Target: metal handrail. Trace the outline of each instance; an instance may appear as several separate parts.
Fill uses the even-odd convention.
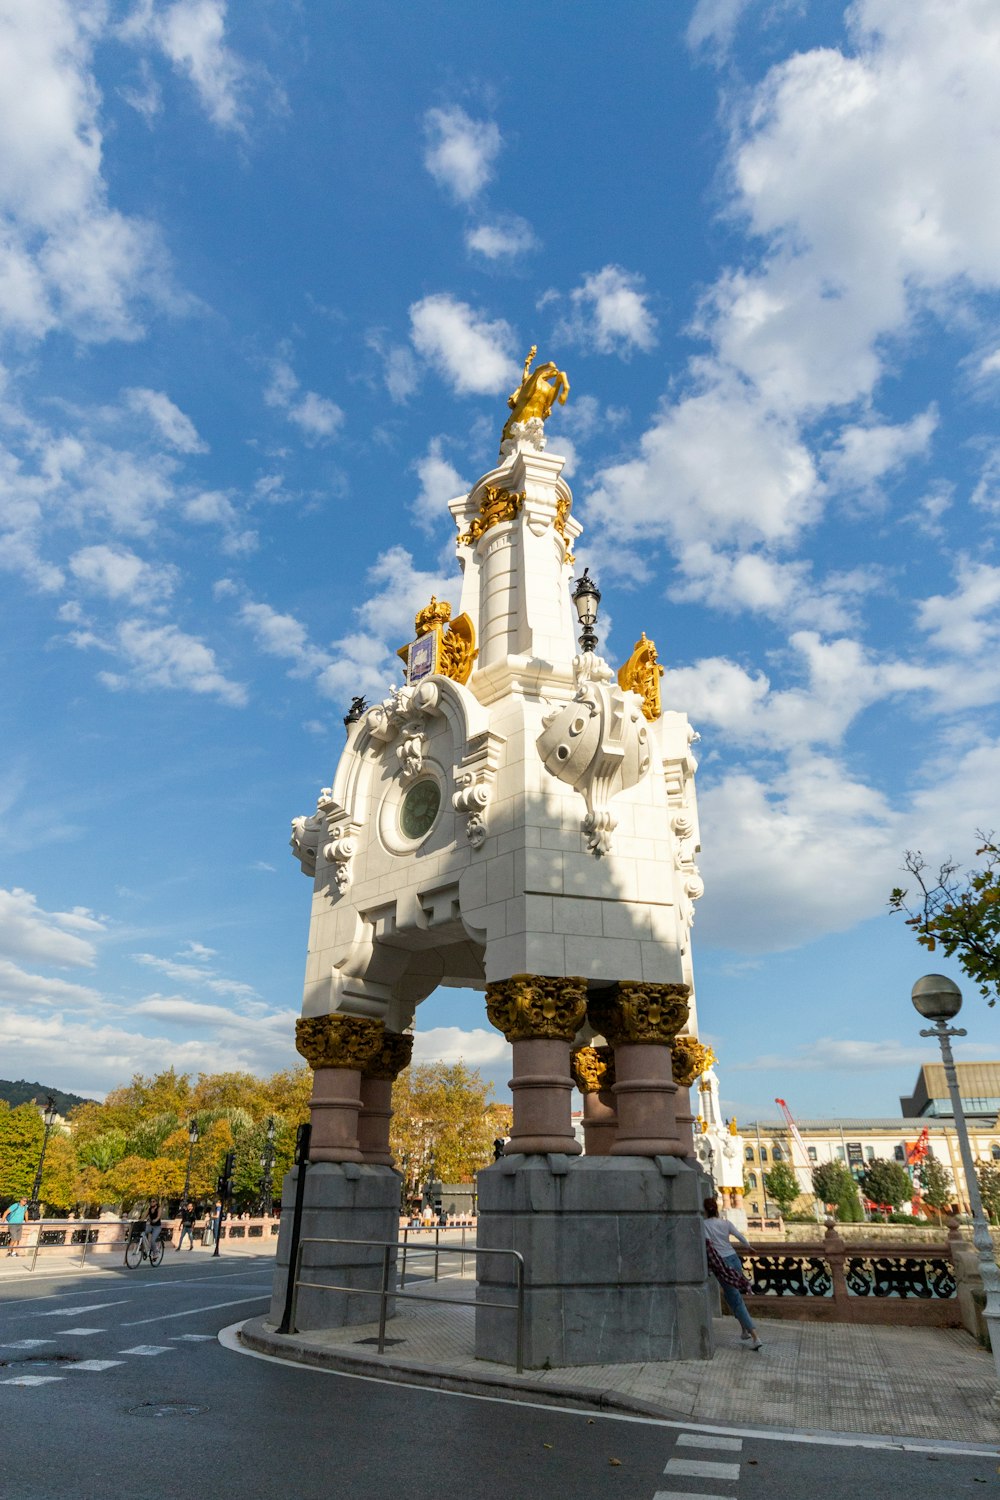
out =
[[[288,1333],[298,1333],[296,1317],[299,1287],[319,1290],[379,1296],[378,1354],[384,1354],[388,1299],[439,1301],[436,1297],[389,1287],[391,1263],[390,1251],[406,1250],[406,1241],[389,1242],[319,1237],[305,1237],[299,1240],[294,1268]],[[303,1247],[308,1244],[351,1245],[382,1250],[381,1284],[379,1289],[302,1281],[301,1276]],[[426,1246],[426,1252],[435,1254],[435,1281],[438,1255],[442,1254],[503,1255],[513,1258],[515,1265],[515,1286],[517,1297],[515,1308],[511,1309],[510,1304],[457,1298],[449,1299],[455,1305],[496,1308],[516,1312],[516,1371],[521,1374],[523,1367],[524,1318],[524,1256],[518,1251],[482,1247],[444,1246]]]

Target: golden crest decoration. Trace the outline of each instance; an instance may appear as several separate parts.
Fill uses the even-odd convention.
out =
[[[479,515],[472,520],[468,531],[458,537],[458,545],[474,545],[486,531],[503,522],[514,520],[522,507],[525,498],[523,493],[513,493],[502,488],[487,486],[480,504]]]
[[[642,710],[645,718],[650,721],[657,719],[662,712],[660,681],[665,669],[659,664],[655,643],[643,632],[627,662],[619,670],[617,676],[618,683],[623,690],[636,692],[643,699]]]
[[[475,643],[475,628],[469,616],[464,612],[452,621],[450,602],[437,600],[432,594],[430,603],[418,612],[415,618],[416,640],[398,649],[397,654],[406,665],[408,685],[433,674],[439,674],[463,684],[468,680],[478,653]]]

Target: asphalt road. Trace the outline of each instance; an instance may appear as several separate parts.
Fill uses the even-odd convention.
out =
[[[274,1258],[169,1252],[162,1268],[34,1274],[0,1284],[0,1495],[5,1500],[107,1500],[167,1493],[188,1497],[246,1495],[257,1500],[560,1500],[625,1500],[893,1500],[955,1500],[999,1485],[997,1455],[968,1455],[943,1447],[904,1452],[884,1445],[864,1446],[606,1418],[451,1395],[341,1376],[240,1354],[218,1342],[219,1330],[264,1310]]]

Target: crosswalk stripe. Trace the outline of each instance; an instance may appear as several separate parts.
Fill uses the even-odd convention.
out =
[[[109,1368],[121,1365],[125,1361],[113,1359],[103,1360],[95,1359],[93,1360],[81,1361],[70,1366],[70,1369],[89,1372],[102,1372]]]
[[[740,1464],[734,1464],[691,1459],[671,1458],[665,1467],[664,1473],[669,1475],[738,1481],[740,1476]]]
[[[742,1452],[743,1439],[718,1436],[710,1434],[685,1433],[678,1435],[676,1446],[681,1447],[688,1447],[709,1448],[714,1451],[725,1452]]]
[[[0,1381],[1,1385],[26,1386],[34,1386],[61,1380],[64,1376],[44,1376],[26,1375]]]
[[[660,1490],[655,1493],[653,1500],[735,1500],[734,1496],[726,1496],[702,1492],[692,1492],[664,1491]]]
[[[118,1351],[120,1354],[149,1356],[156,1355],[165,1352],[171,1352],[171,1346],[165,1346],[139,1345],[125,1350]]]

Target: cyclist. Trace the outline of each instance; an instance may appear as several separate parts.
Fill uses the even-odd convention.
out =
[[[145,1225],[142,1237],[142,1246],[147,1256],[159,1240],[161,1233],[161,1220],[159,1200],[153,1197],[150,1201],[145,1220]]]

